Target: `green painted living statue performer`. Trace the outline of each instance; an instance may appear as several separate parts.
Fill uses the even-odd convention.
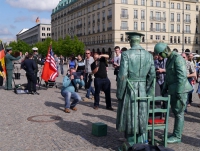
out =
[[[145,143],[145,140],[147,132],[146,128],[147,122],[147,100],[141,100],[136,104],[136,110],[134,110],[134,104],[132,98],[134,94],[139,97],[152,96],[154,91],[153,81],[155,77],[155,69],[153,60],[153,56],[147,51],[139,45],[142,36],[144,36],[143,34],[132,32],[128,32],[125,34],[129,35],[130,44],[132,48],[122,53],[120,67],[118,75],[117,86],[117,91],[116,95],[118,100],[118,105],[116,125],[117,130],[124,133],[128,143],[132,146],[133,144],[140,143]],[[136,135],[137,142],[134,142],[134,113],[138,117],[136,121],[136,129],[137,137]],[[134,93],[127,85],[127,79],[130,80],[135,91]]]
[[[171,104],[171,108],[175,118],[173,134],[169,136],[167,142],[170,143],[176,143],[181,142],[181,138],[184,125],[184,112],[186,105],[187,97],[187,93],[192,90],[192,88],[187,79],[186,68],[186,64],[184,59],[177,52],[173,51],[164,43],[157,43],[154,48],[154,52],[164,58],[168,58],[167,62],[166,63],[166,73],[164,85],[163,89],[162,94],[164,94],[168,93],[171,97],[170,104]]]

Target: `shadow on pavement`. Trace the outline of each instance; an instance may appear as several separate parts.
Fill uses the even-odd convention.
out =
[[[116,150],[118,146],[119,146],[121,142],[118,141],[118,138],[121,137],[120,133],[116,131],[117,130],[113,128],[108,126],[107,129],[107,136],[99,137],[93,136],[92,133],[92,122],[86,120],[82,120],[80,121],[81,123],[74,122],[70,121],[66,121],[60,120],[59,122],[55,123],[58,127],[62,129],[62,130],[72,134],[80,136],[83,140],[84,141],[86,141],[98,147],[102,147],[108,149],[114,149]]]
[[[200,142],[199,144],[200,140],[200,139],[194,138],[189,136],[183,135],[182,136],[182,143],[192,145],[190,146],[200,147]]]
[[[59,103],[46,101],[44,104],[49,107],[53,107],[59,110],[63,111],[63,109],[62,109],[64,105]]]
[[[84,113],[82,114],[86,116],[97,117],[102,120],[115,124],[116,122],[116,118],[111,117],[104,115],[95,115],[87,113]]]

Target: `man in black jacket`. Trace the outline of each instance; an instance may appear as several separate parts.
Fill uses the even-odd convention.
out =
[[[114,110],[113,109],[111,105],[111,96],[110,91],[111,83],[107,76],[107,72],[106,68],[107,64],[106,62],[106,58],[109,58],[109,56],[105,54],[100,55],[96,53],[94,55],[94,59],[95,61],[91,64],[91,68],[92,72],[93,73],[95,77],[94,82],[95,89],[94,100],[94,109],[96,109],[97,110],[99,106],[100,97],[99,95],[101,90],[105,93],[106,105],[106,109],[110,110]]]
[[[26,72],[27,82],[28,80],[27,88],[29,92],[29,94],[34,94],[32,95],[36,94],[39,95],[38,91],[37,93],[36,90],[36,81],[35,74],[36,64],[34,60],[33,59],[33,54],[31,53],[28,54],[28,59],[27,59],[22,63],[22,67]]]

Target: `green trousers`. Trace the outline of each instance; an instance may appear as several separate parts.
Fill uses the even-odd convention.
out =
[[[12,69],[8,69],[6,70],[7,74],[6,72],[6,77],[5,90],[11,90],[12,88],[12,82],[13,70]]]
[[[170,103],[171,105],[171,109],[173,113],[175,118],[174,122],[174,126],[173,135],[178,138],[181,139],[183,129],[184,125],[184,111],[186,107],[186,105],[187,97],[188,93],[183,93],[179,96],[181,96],[181,98],[177,98],[179,97],[175,94],[171,95],[171,99]]]

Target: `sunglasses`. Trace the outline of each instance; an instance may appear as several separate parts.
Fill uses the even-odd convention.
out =
[[[91,54],[89,53],[84,53],[87,54]]]
[[[37,52],[37,50],[34,50],[34,52]]]

